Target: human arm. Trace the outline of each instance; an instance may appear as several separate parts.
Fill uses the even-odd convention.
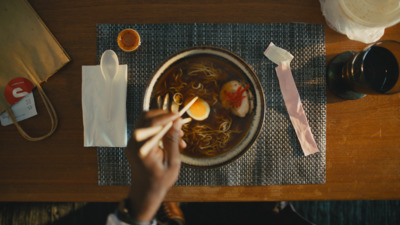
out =
[[[153,126],[164,125],[173,120],[173,126],[162,139],[164,148],[162,150],[158,145],[153,147],[145,157],[141,158],[138,151],[144,142],[139,143],[132,137],[125,151],[132,170],[132,184],[130,192],[124,204],[121,204],[120,211],[126,207],[130,217],[135,221],[140,222],[148,222],[152,220],[168,191],[175,183],[178,177],[181,163],[180,158],[180,149],[187,145],[182,141],[183,132],[181,131],[182,121],[178,114],[168,112],[161,110],[154,110],[143,114],[137,123],[136,128],[140,128]]]

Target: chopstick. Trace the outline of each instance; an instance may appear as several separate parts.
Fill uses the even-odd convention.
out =
[[[134,134],[133,134],[136,141],[139,142],[143,141],[153,136],[159,132],[163,129],[163,126],[159,125],[159,126],[150,127],[142,128],[135,129]],[[189,116],[188,118],[184,118],[182,121],[182,124],[185,124],[191,122],[192,119]]]
[[[156,127],[154,128],[146,128],[142,129],[142,133],[144,131],[151,133],[152,131],[154,136],[146,134],[147,135],[142,135],[140,134],[136,136],[147,137],[153,137],[147,141],[140,149],[140,150],[139,154],[142,158],[147,156],[147,155],[153,146],[154,147],[169,130],[172,127],[173,123],[172,121],[163,126],[162,129]],[[198,97],[197,96],[191,100],[186,106],[179,111],[179,116],[181,116],[197,101]]]
[[[145,140],[153,136],[162,130],[163,126],[159,125],[161,126],[149,127],[143,128],[139,128],[134,131],[134,137],[136,141],[140,142]],[[196,98],[192,99],[184,108],[183,107],[179,113],[179,116],[182,116],[198,98],[197,96]],[[184,119],[183,123],[187,123],[191,121],[191,118],[189,121],[188,118],[186,120]]]
[[[163,126],[159,125],[161,126],[155,126],[151,127],[141,128],[135,129],[134,133],[134,137],[137,142],[140,142],[145,140],[153,136],[162,130]]]

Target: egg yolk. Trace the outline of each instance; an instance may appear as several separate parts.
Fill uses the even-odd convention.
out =
[[[207,102],[201,99],[199,99],[189,108],[188,112],[191,117],[196,120],[203,120],[207,118],[209,114],[209,106]]]
[[[197,117],[201,117],[205,115],[207,111],[206,108],[206,107],[203,102],[196,101],[190,108],[191,112],[193,115],[193,116]]]

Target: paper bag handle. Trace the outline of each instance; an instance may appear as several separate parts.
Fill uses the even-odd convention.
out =
[[[36,84],[37,89],[43,101],[51,120],[51,127],[50,131],[46,134],[42,136],[37,137],[33,137],[27,134],[19,124],[16,119],[16,118],[10,107],[6,109],[6,111],[11,119],[15,125],[20,134],[26,139],[30,141],[39,141],[44,139],[52,135],[56,129],[58,124],[58,118],[54,108],[48,97],[46,95],[44,91],[38,82],[37,83],[35,79],[33,79]]]

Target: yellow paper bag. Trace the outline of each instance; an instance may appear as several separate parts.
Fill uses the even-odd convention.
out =
[[[58,121],[55,111],[50,101],[39,84],[45,81],[67,63],[71,60],[61,46],[46,26],[26,0],[1,0],[0,3],[0,113],[6,110],[22,136],[29,140],[35,141],[44,139],[49,136],[55,131]],[[27,93],[31,92],[36,86],[50,116],[52,125],[51,129],[46,135],[39,137],[30,137],[18,124],[11,110],[11,106],[24,97]]]

